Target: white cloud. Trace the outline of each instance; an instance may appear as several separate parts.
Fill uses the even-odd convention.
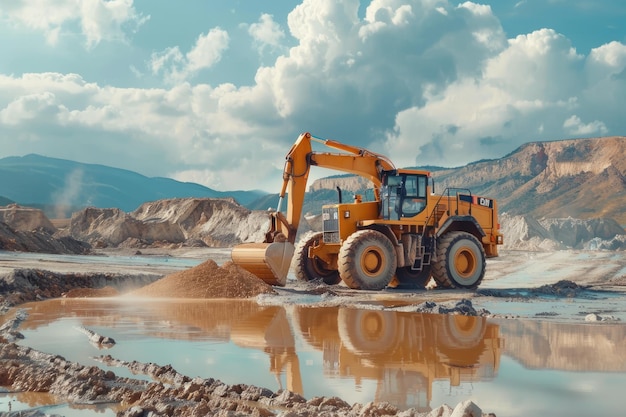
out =
[[[55,98],[53,94],[49,92],[44,92],[25,95],[18,98],[7,105],[4,109],[0,110],[0,122],[7,125],[17,125],[34,120],[41,120],[42,116],[47,115],[54,115],[58,107],[55,102]]]
[[[193,83],[195,76],[226,58],[232,41],[225,29],[217,27],[199,36],[192,47],[172,46],[152,55],[150,70],[170,82],[166,88],[119,88],[88,82],[77,74],[40,73],[0,77],[0,133],[13,139],[0,142],[3,156],[35,152],[61,157],[64,145],[76,160],[118,166],[150,175],[172,175],[181,180],[196,181],[216,189],[278,189],[284,156],[299,133],[306,131],[387,154],[399,166],[422,164],[459,165],[480,159],[501,156],[529,140],[550,140],[583,135],[623,134],[626,128],[623,118],[623,99],[626,95],[626,46],[618,41],[597,47],[587,56],[578,54],[568,38],[551,29],[543,29],[508,39],[491,7],[469,2],[458,5],[445,0],[372,0],[360,19],[359,0],[304,0],[288,15],[288,36],[268,14],[249,26],[249,33],[260,45],[294,44],[289,50],[279,50],[280,55],[269,65],[259,67],[251,85]],[[41,30],[66,29],[62,7],[57,16],[39,23],[32,15],[28,18]],[[25,147],[25,140],[37,140],[37,146]],[[117,5],[129,7],[133,3],[117,1]],[[89,15],[98,16],[104,9],[98,8]],[[329,174],[322,169],[311,178]],[[16,17],[18,7],[6,9]]]
[[[273,16],[269,14],[262,14],[259,19],[259,23],[254,23],[249,26],[248,32],[252,37],[257,45],[260,53],[263,53],[265,48],[269,47],[275,50],[281,48],[281,42],[285,39],[285,34],[278,23],[273,20]]]
[[[57,0],[53,2],[46,0],[0,0],[0,14],[16,25],[20,25],[43,32],[49,44],[56,45],[61,35],[65,33],[70,33],[72,23],[78,22],[87,47],[91,48],[104,40],[126,41],[126,30],[134,30],[143,24],[150,17],[139,14],[133,6],[133,0]]]
[[[567,39],[552,30],[544,29],[508,40],[508,46],[496,51],[482,63],[483,70],[480,77],[465,75],[446,86],[444,90],[424,93],[425,103],[399,112],[394,129],[388,135],[387,152],[406,165],[427,163],[448,166],[464,164],[471,160],[499,157],[521,144],[537,138],[552,139],[575,136],[595,136],[607,134],[610,130],[606,120],[616,120],[619,110],[589,100],[588,81],[583,71],[586,58],[577,54]],[[610,53],[595,52],[587,59],[587,63],[605,62],[599,56],[611,55],[610,62],[617,62],[621,48],[613,46]],[[596,114],[589,123],[582,122],[578,116],[571,116],[573,110],[581,114]]]
[[[227,32],[218,27],[212,29],[206,34],[201,34],[197,39],[195,44],[187,54],[183,55],[178,46],[168,48],[161,52],[152,54],[150,65],[153,74],[157,74],[162,73],[167,83],[174,84],[183,82],[194,76],[201,70],[210,68],[220,61],[223,53],[228,49],[229,40],[229,36]]]
[[[578,116],[573,115],[564,122],[563,126],[569,134],[576,136],[597,136],[606,134],[608,130],[603,122],[596,120],[590,123],[584,124]]]
[[[228,48],[229,38],[227,32],[219,28],[213,28],[205,35],[200,35],[197,40],[195,45],[186,55],[188,64],[187,71],[193,73],[203,69],[209,68],[219,62],[224,51]]]

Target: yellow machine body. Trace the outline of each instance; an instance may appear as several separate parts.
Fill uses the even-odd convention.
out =
[[[270,226],[263,243],[247,243],[236,246],[232,252],[233,262],[273,285],[285,286],[290,267],[295,267],[297,279],[309,280],[321,278],[327,283],[334,284],[343,280],[349,287],[357,289],[379,289],[400,284],[424,286],[431,275],[441,287],[476,288],[483,278],[486,257],[498,256],[498,246],[504,242],[499,229],[497,203],[494,199],[474,195],[467,189],[446,189],[440,196],[433,193],[433,182],[430,172],[421,170],[397,169],[388,158],[365,149],[329,140],[317,139],[307,132],[300,136],[287,154],[283,174],[283,183],[276,211],[270,212]],[[323,230],[307,240],[296,243],[309,172],[312,166],[356,174],[368,179],[372,184],[373,201],[364,201],[359,194],[350,202],[322,206]],[[312,140],[341,152],[317,152],[312,150]],[[286,197],[287,210],[283,213],[281,205]]]

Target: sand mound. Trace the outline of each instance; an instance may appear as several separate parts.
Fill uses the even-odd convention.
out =
[[[83,298],[106,297],[114,297],[119,295],[119,292],[113,287],[108,286],[101,288],[75,288],[70,290],[62,296],[66,298]]]
[[[267,293],[275,293],[271,286],[251,273],[229,261],[220,268],[214,260],[209,260],[197,266],[184,271],[173,273],[153,283],[132,292],[128,295],[154,297],[181,298],[248,298]]]

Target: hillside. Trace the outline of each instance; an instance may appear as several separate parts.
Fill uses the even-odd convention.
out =
[[[428,167],[435,181],[435,193],[442,193],[448,187],[468,188],[475,194],[493,197],[499,201],[499,212],[536,218],[611,218],[626,226],[626,162],[626,137],[606,137],[607,138],[561,140],[550,142],[531,142],[500,159],[480,161],[456,168]],[[239,191],[221,192],[196,184],[179,182],[168,178],[149,178],[134,172],[100,165],[93,165],[35,155],[0,159],[0,175],[9,181],[0,181],[0,206],[15,202],[20,205],[41,208],[49,218],[67,217],[85,207],[114,208],[131,213],[144,203],[173,198],[233,198],[248,209],[257,210],[276,209],[277,196],[258,191]],[[370,185],[363,178],[347,175],[325,177],[312,183],[305,198],[303,213],[320,214],[322,205],[338,201],[337,186],[343,191],[343,201],[349,201],[355,191],[364,194],[366,201],[370,195],[363,190]]]
[[[0,181],[0,202],[10,200],[24,206],[31,206],[43,209],[49,217],[69,217],[71,213],[84,207],[117,208],[126,211],[133,211],[145,202],[169,198],[199,197],[214,198],[232,197],[244,205],[266,193],[255,191],[243,191],[221,192],[193,183],[186,183],[160,177],[150,178],[131,171],[94,164],[87,164],[61,159],[51,158],[33,154],[20,157],[9,157],[0,159],[0,177],[11,181]]]
[[[565,218],[570,217],[584,219],[604,217],[612,218],[622,225],[626,224],[626,137],[607,137],[605,138],[561,140],[552,142],[534,142],[526,144],[503,158],[477,162],[458,168],[431,170],[436,186],[436,193],[442,193],[447,187],[468,188],[475,194],[493,197],[498,200],[499,211],[515,215],[523,215],[538,218]],[[334,189],[337,185],[346,191],[359,191],[368,184],[357,177],[344,176],[320,179],[311,186],[311,190]]]
[[[109,209],[89,208],[73,213],[67,232],[74,239],[87,242],[95,247],[136,247],[170,245],[225,247],[248,241],[254,242],[263,240],[268,227],[268,217],[266,211],[250,211],[232,199],[178,198],[144,203],[137,210],[128,213],[114,208]]]

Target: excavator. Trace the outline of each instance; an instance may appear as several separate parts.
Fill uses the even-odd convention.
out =
[[[307,132],[300,135],[286,155],[277,209],[269,213],[269,228],[262,243],[244,243],[234,247],[231,256],[233,263],[249,271],[271,285],[286,286],[288,272],[292,267],[297,279],[303,281],[321,280],[328,285],[343,283],[352,289],[379,290],[389,287],[415,289],[424,288],[432,277],[439,288],[477,289],[485,274],[486,258],[498,256],[498,248],[503,242],[495,199],[473,195],[469,189],[448,188],[440,195],[434,195],[434,181],[429,171],[397,168],[387,157],[363,148],[328,139],[318,138]],[[343,202],[340,194],[339,203],[322,206],[322,231],[307,234],[296,243],[310,169],[314,166],[359,175],[371,181],[371,201],[364,201],[363,195],[356,194],[351,202]],[[313,151],[313,143],[320,143],[335,152]],[[282,207],[286,197],[287,203],[286,213]]]

